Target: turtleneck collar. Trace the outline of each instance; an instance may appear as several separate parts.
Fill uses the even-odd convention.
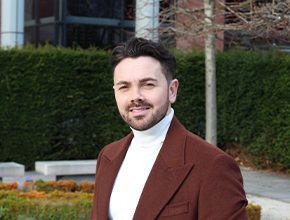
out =
[[[165,138],[171,122],[174,114],[174,111],[171,107],[171,111],[170,114],[165,117],[159,122],[151,128],[144,131],[140,131],[136,130],[131,127],[130,127],[133,132],[134,136],[132,142],[134,142],[137,146],[144,147],[152,147],[163,142]]]

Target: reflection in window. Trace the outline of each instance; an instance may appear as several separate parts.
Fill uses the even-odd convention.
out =
[[[42,44],[40,45],[45,45],[46,43],[47,42],[52,45],[54,45],[54,25],[43,25],[38,27],[38,43]]]
[[[35,24],[35,1],[37,0],[25,0],[25,27],[30,26],[36,25]]]
[[[121,17],[121,10],[122,6],[121,1],[123,0],[85,0],[87,1],[81,0],[67,0],[67,15],[70,16],[83,16],[88,17],[107,18],[111,18],[120,19]]]
[[[124,19],[129,20],[134,20],[135,18],[135,0],[124,0]]]
[[[25,45],[29,42],[30,44],[34,44],[35,42],[34,38],[35,32],[35,28],[33,27],[25,27],[24,30],[24,45]]]
[[[123,42],[128,40],[132,38],[133,37],[135,37],[135,29],[133,28],[127,28],[122,30],[123,34]]]
[[[120,40],[120,30],[116,28],[108,27],[101,27],[85,25],[68,25],[67,28],[67,46],[72,48],[75,43],[83,48],[87,48],[91,46],[100,47],[98,48],[103,48],[109,45],[113,46],[117,44]]]
[[[38,3],[38,23],[44,23],[53,22],[54,20],[54,0],[39,0]]]
[[[134,22],[135,13],[134,8],[135,0],[25,0],[25,31],[24,36],[25,44],[30,43],[36,46],[39,44],[45,45],[46,42],[55,46],[59,45],[71,47],[75,44],[80,46],[85,49],[91,46],[110,49],[123,41],[130,39],[134,34]],[[63,11],[69,16],[75,16],[71,17],[63,16]],[[91,17],[92,19],[86,20]]]
[[[31,20],[35,19],[35,1],[37,0],[25,0],[25,21]]]
[[[67,28],[67,47],[73,47],[74,45],[78,45],[83,48],[87,48],[91,46],[109,49],[114,47],[121,42],[121,36],[123,33],[124,39],[129,39],[132,35],[133,29],[120,30],[119,28],[109,27],[104,27],[85,25],[80,25],[76,24],[74,25],[68,25]]]

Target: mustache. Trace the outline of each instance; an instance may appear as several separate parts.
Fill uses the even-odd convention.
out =
[[[146,101],[138,103],[132,103],[128,105],[127,105],[125,109],[127,110],[125,111],[128,111],[132,108],[137,107],[135,108],[140,107],[152,107],[154,106],[150,103]]]

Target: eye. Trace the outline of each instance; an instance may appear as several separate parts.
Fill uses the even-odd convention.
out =
[[[146,83],[145,86],[148,87],[153,87],[155,85],[151,83]]]
[[[128,88],[128,86],[124,86],[126,85],[119,87],[119,90],[123,90]]]

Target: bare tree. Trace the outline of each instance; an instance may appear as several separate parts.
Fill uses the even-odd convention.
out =
[[[165,39],[185,40],[194,45],[198,38],[204,39],[206,34],[210,32],[214,33],[217,39],[217,33],[225,31],[242,31],[248,35],[250,39],[262,38],[266,39],[274,36],[282,42],[289,42],[289,34],[290,4],[289,0],[262,0],[258,1],[254,0],[225,2],[221,0],[211,1],[204,0],[204,4],[199,4],[199,7],[190,7],[192,0],[180,0],[175,4],[170,4],[170,6],[165,8],[161,8],[159,15],[160,19],[159,25],[155,29],[159,30],[159,36]],[[237,40],[231,38],[231,44],[238,44],[240,40],[238,37]],[[212,6],[214,1],[215,3],[214,7],[207,7],[206,5],[211,4]],[[205,11],[213,11],[210,15]],[[208,21],[212,21],[212,25],[208,25]]]
[[[271,44],[275,46],[278,42],[281,44],[289,44],[290,40],[289,34],[290,10],[290,4],[289,0],[239,0],[235,1],[231,0],[225,2],[222,0],[204,0],[203,4],[193,4],[198,1],[188,0],[180,0],[170,5],[168,0],[162,0],[160,11],[158,15],[159,23],[156,27],[147,29],[150,31],[154,31],[158,30],[159,38],[163,39],[174,40],[178,42],[186,42],[190,45],[194,46],[204,44],[206,69],[206,141],[216,146],[217,144],[217,118],[216,95],[215,40],[219,39],[226,42],[230,47],[237,45],[250,47],[262,40],[261,44]],[[225,38],[219,37],[226,31],[232,33]],[[166,8],[161,6],[166,4]],[[248,41],[243,42],[244,38]]]

